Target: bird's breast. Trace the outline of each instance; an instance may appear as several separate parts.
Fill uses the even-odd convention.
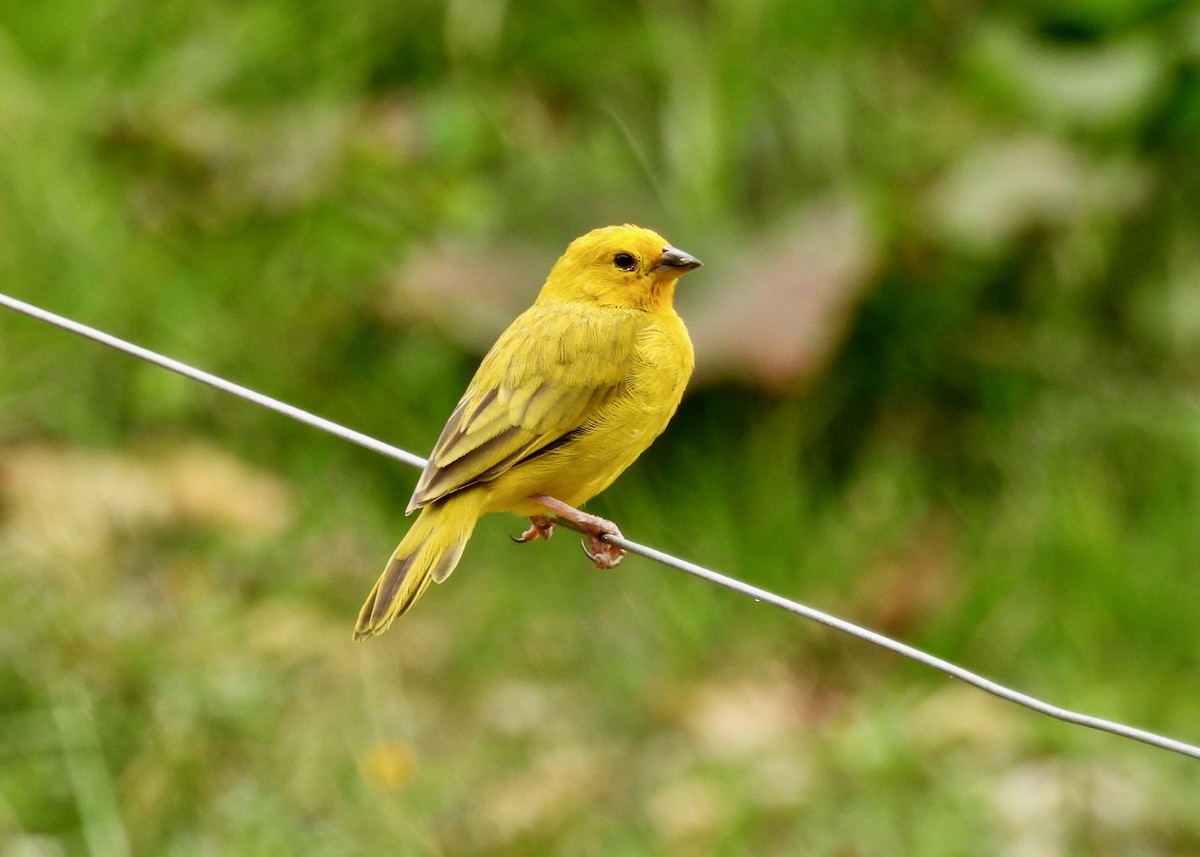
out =
[[[538,507],[519,501],[533,493],[546,493],[576,507],[605,489],[663,432],[679,405],[693,366],[693,350],[682,322],[677,316],[648,323],[639,331],[620,390],[596,410],[568,443],[527,463],[518,478],[505,485],[507,496],[502,500],[497,494],[496,505],[525,515],[538,513]]]
[[[676,317],[673,324],[652,324],[641,330],[622,392],[610,400],[589,423],[574,452],[589,475],[583,497],[577,497],[575,502],[581,502],[603,490],[643,452],[664,430],[677,409],[693,367],[693,355],[691,345],[681,321]]]

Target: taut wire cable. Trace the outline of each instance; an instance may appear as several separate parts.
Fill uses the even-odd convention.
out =
[[[1012,689],[930,654],[840,618],[648,546],[618,536],[604,536],[605,540],[630,552],[858,638],[937,670],[1002,699],[1065,722],[1105,732],[1200,760],[1200,747],[1135,727],[1066,709]],[[427,461],[419,456],[222,378],[43,309],[0,293],[0,305],[123,352],[188,378],[211,386],[378,453],[418,468],[423,468]],[[569,522],[559,520],[566,526],[574,528]]]

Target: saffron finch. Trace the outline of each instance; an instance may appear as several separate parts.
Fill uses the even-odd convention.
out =
[[[554,266],[533,305],[513,322],[488,352],[437,441],[407,509],[421,513],[393,554],[359,614],[354,636],[358,641],[383,632],[420,597],[431,581],[442,582],[452,573],[480,516],[505,510],[531,519],[531,527],[516,542],[551,537],[551,513],[583,529],[591,549],[584,548],[598,567],[613,567],[625,553],[601,537],[620,534],[614,524],[575,508],[608,487],[662,432],[677,409],[694,364],[693,349],[684,324],[672,306],[677,278],[702,264],[649,229],[626,225],[596,229],[573,241]]]

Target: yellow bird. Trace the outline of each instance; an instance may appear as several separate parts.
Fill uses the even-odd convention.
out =
[[[552,535],[551,514],[580,526],[587,535],[591,560],[604,569],[616,565],[625,553],[600,537],[620,534],[614,524],[574,508],[603,491],[660,435],[677,409],[694,365],[693,349],[684,324],[672,306],[677,279],[702,264],[649,229],[626,225],[596,229],[573,241],[554,266],[533,305],[513,322],[488,352],[439,437],[409,503],[408,513],[421,508],[421,514],[398,546],[360,612],[354,635],[358,641],[383,632],[420,597],[431,581],[442,582],[452,573],[480,516],[505,510],[531,519],[532,526],[517,541],[526,542]]]

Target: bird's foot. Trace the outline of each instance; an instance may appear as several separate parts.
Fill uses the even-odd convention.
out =
[[[610,536],[623,537],[616,525],[605,519],[588,515],[595,521],[595,530],[591,529],[592,524],[583,524],[588,530],[583,544],[583,551],[598,569],[606,570],[614,568],[619,565],[626,555],[626,550],[605,540],[603,536]]]
[[[598,569],[610,569],[616,567],[625,558],[626,550],[605,540],[604,536],[622,537],[620,530],[614,523],[598,516],[592,515],[544,495],[535,495],[533,499],[555,512],[559,518],[578,527],[584,534],[583,551]]]
[[[547,518],[542,516],[530,516],[531,527],[520,536],[509,536],[513,541],[520,544],[532,542],[540,538],[541,539],[549,540],[555,531],[556,525]]]

